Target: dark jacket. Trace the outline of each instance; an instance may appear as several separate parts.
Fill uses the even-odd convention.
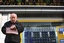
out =
[[[11,23],[11,21],[9,21],[5,23],[1,30],[2,32],[2,33],[6,35],[5,42],[10,42],[11,41],[16,42],[20,42],[20,33],[23,32],[24,28],[20,22],[19,24],[18,20],[16,23]],[[15,25],[17,29],[19,34],[18,35],[12,34],[6,34],[6,27],[9,27],[13,24]]]

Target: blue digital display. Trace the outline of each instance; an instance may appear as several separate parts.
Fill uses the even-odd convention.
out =
[[[60,43],[64,43],[64,39],[62,39],[61,38]]]
[[[59,33],[63,33],[64,32],[64,28],[59,28]]]

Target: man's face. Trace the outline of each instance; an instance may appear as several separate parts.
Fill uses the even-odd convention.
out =
[[[13,14],[10,16],[10,18],[11,22],[15,23],[17,20],[17,16]]]

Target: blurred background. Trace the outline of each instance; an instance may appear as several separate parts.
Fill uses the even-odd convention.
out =
[[[24,27],[24,31],[20,34],[21,42],[19,43],[64,43],[64,0],[0,0],[0,29],[1,31],[1,28],[5,22],[10,20],[10,18],[9,18],[11,13],[16,13],[18,17],[18,21],[21,22],[21,23]],[[4,43],[5,35],[1,33],[3,32],[0,31],[0,41],[2,43]]]
[[[60,5],[64,5],[64,0],[0,0],[0,5],[54,5],[55,6]]]

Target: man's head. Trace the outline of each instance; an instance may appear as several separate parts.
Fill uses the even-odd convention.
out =
[[[14,23],[17,21],[17,15],[14,13],[13,12],[10,16],[10,20],[13,24]]]

